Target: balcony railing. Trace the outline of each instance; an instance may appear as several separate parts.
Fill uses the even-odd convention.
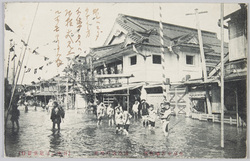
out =
[[[227,76],[231,74],[237,74],[245,72],[247,72],[247,60],[245,59],[241,59],[243,60],[237,60],[239,61],[232,62],[225,64],[225,76]]]

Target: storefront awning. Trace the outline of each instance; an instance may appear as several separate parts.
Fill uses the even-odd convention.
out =
[[[126,89],[132,90],[140,87],[144,84],[142,83],[135,83],[137,84],[132,84],[121,86],[123,87],[112,88],[108,88],[98,89],[94,90],[94,93],[109,93],[117,91],[128,90]]]
[[[116,78],[126,78],[135,77],[133,75],[129,74],[106,74],[104,75],[98,75],[95,77],[101,79]]]
[[[196,79],[198,80],[189,80],[184,83],[184,85],[198,85],[211,84],[218,83],[221,82],[217,79],[208,79],[207,82],[205,82],[201,79]]]
[[[144,88],[151,88],[162,87],[162,84],[152,84],[144,86]]]
[[[52,96],[57,95],[57,92],[51,92],[53,91],[49,92],[44,92],[34,93],[34,96]],[[59,95],[61,95],[60,92]]]

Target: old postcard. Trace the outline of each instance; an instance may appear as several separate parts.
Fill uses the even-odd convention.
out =
[[[226,3],[128,3],[22,3],[14,2],[4,4],[4,143],[4,157],[34,158],[247,158],[247,57],[248,53],[247,20],[248,4]]]

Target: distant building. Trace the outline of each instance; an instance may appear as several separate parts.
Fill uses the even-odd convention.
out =
[[[47,80],[42,80],[38,82],[34,82],[30,85],[26,85],[26,91],[25,95],[27,100],[33,105],[42,106],[47,105],[50,99],[56,100],[59,101],[60,105],[65,106],[63,107],[72,109],[77,108],[83,108],[87,106],[84,94],[82,95],[77,85],[73,80],[69,79],[68,80],[66,76],[56,76],[52,78]]]

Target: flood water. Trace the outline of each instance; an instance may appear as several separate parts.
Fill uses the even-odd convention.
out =
[[[102,126],[97,126],[95,116],[91,113],[88,114],[80,111],[70,110],[66,110],[65,118],[61,124],[61,128],[60,132],[52,130],[52,124],[49,113],[40,109],[36,111],[31,107],[27,113],[20,109],[21,116],[19,120],[20,126],[20,131],[12,131],[11,124],[9,120],[5,134],[5,152],[7,157],[34,157],[49,158],[53,157],[74,158],[92,157],[119,158],[208,158],[244,158],[246,151],[246,128],[236,128],[235,126],[225,125],[225,149],[220,148],[220,124],[195,120],[181,116],[172,117],[169,127],[170,131],[169,136],[165,137],[162,132],[160,120],[156,120],[156,128],[153,130],[145,129],[140,122],[136,122],[132,120],[129,131],[129,136],[115,134],[115,127],[109,127],[107,121],[104,119]]]

